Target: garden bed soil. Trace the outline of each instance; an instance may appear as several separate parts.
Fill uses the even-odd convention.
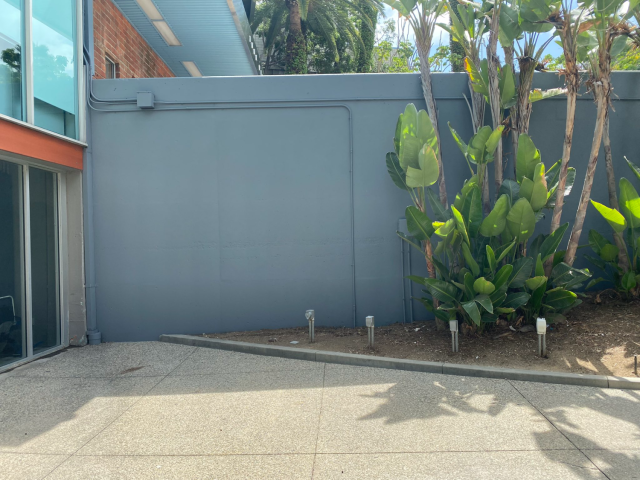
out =
[[[427,361],[549,371],[634,377],[634,354],[640,355],[640,301],[626,301],[610,295],[602,294],[584,299],[584,303],[567,314],[567,323],[552,326],[547,335],[547,358],[537,357],[537,335],[534,331],[526,332],[512,331],[507,325],[497,326],[482,335],[460,335],[460,351],[456,353],[451,352],[451,335],[449,331],[437,331],[434,322],[399,324],[375,327],[375,348],[367,347],[367,331],[366,327],[354,328],[330,328],[317,326],[315,330],[315,344],[308,343],[308,325],[294,328],[237,332],[203,335],[212,338],[263,344]],[[301,314],[302,322],[306,322]]]

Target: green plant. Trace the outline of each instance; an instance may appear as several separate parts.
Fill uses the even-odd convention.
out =
[[[591,275],[586,271],[578,271],[561,262],[561,254],[549,279],[542,269],[542,263],[555,255],[568,223],[550,235],[539,235],[531,244],[530,258],[526,256],[527,244],[534,232],[536,222],[542,218],[541,210],[549,207],[554,198],[559,162],[546,173],[539,153],[528,136],[520,143],[517,166],[517,181],[507,180],[502,186],[499,198],[488,215],[483,213],[480,187],[502,131],[502,125],[495,130],[485,125],[465,144],[456,131],[449,128],[467,163],[471,174],[449,208],[445,209],[431,189],[413,196],[415,205],[405,210],[410,237],[398,231],[399,236],[426,255],[425,242],[438,244],[431,251],[426,263],[432,265],[429,278],[411,276],[412,280],[424,286],[427,295],[419,300],[441,321],[457,318],[480,330],[487,324],[495,322],[500,315],[510,316],[523,315],[528,321],[541,313],[550,318],[577,304],[577,295],[569,290]],[[425,198],[429,203],[435,219],[429,218],[424,207]],[[396,177],[394,170],[390,170],[395,183],[402,188],[403,183]],[[424,172],[417,177],[428,176]],[[401,152],[399,164],[403,162]]]
[[[613,244],[596,230],[591,230],[588,236],[589,244],[597,257],[585,256],[589,261],[611,276],[616,289],[628,295],[639,296],[640,289],[640,198],[636,190],[629,180],[623,177],[619,180],[619,209],[610,208],[591,199],[591,203],[612,228],[614,237],[618,240]],[[633,173],[640,179],[640,168],[625,158]],[[621,261],[622,255],[626,255],[626,261]],[[593,286],[598,281],[592,281],[589,287]]]

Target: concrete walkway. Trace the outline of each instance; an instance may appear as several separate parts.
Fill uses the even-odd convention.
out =
[[[100,345],[71,350],[0,375],[0,476],[1,480],[56,479],[377,479],[629,479],[640,478],[640,392],[472,378],[314,363],[154,342]]]

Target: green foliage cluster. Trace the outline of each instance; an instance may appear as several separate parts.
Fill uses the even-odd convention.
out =
[[[620,246],[613,244],[596,230],[591,230],[588,235],[589,245],[597,257],[587,256],[588,260],[610,276],[616,288],[624,293],[638,295],[640,284],[640,196],[630,181],[622,176],[619,182],[619,209],[610,208],[600,203],[590,200],[593,206],[612,228],[614,235],[618,235],[618,242]],[[640,167],[625,158],[629,167],[640,182]],[[589,287],[605,279],[599,278],[590,283]],[[626,255],[628,261],[621,262],[621,255]]]
[[[500,195],[493,208],[486,216],[483,211],[481,187],[487,165],[494,161],[493,155],[503,131],[502,125],[493,131],[489,126],[482,127],[466,144],[453,128],[449,128],[470,170],[470,176],[449,208],[443,207],[429,187],[438,180],[438,166],[435,153],[437,146],[434,129],[425,110],[417,111],[413,104],[409,104],[398,120],[394,140],[394,152],[387,153],[387,169],[395,185],[409,193],[414,204],[405,210],[409,235],[398,232],[400,237],[422,253],[435,268],[436,275],[426,278],[412,276],[412,280],[423,286],[425,295],[419,300],[441,320],[459,319],[479,329],[497,321],[500,316],[511,318],[523,316],[528,322],[543,314],[549,322],[557,321],[564,312],[580,303],[574,290],[591,277],[590,271],[575,269],[564,263],[562,253],[557,251],[569,224],[565,224],[550,235],[541,234],[531,240],[537,222],[543,218],[542,210],[552,208],[558,183],[559,161],[547,170],[538,150],[529,136],[523,136],[518,147],[515,180],[505,180],[500,189]],[[566,196],[570,192],[575,176],[575,171],[565,187]],[[552,260],[552,270],[548,276],[545,272],[544,263]],[[436,246],[431,254],[425,248],[425,243]],[[430,206],[433,219],[427,214],[426,203]]]

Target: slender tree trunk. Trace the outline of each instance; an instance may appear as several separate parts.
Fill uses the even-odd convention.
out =
[[[361,10],[360,15],[368,17],[362,18],[358,21],[359,31],[363,45],[358,49],[357,56],[357,71],[360,73],[367,73],[371,72],[373,50],[375,41],[375,33],[377,22],[377,18],[378,12],[370,0],[359,0],[359,6]]]
[[[439,169],[439,176],[438,180],[439,186],[439,195],[440,201],[446,209],[448,204],[444,170],[442,162],[442,156],[440,136],[438,125],[438,113],[433,93],[430,72],[429,57],[430,45],[426,45],[423,39],[416,37],[416,44],[420,60],[420,71],[422,87],[428,114],[436,134],[438,147],[437,158]]]
[[[514,62],[514,53],[515,51],[513,45],[508,45],[510,46],[504,46],[502,47],[504,52],[505,58],[505,64],[509,66],[512,70],[512,71],[515,75]]]
[[[432,260],[433,256],[432,245],[431,241],[428,239],[423,242],[428,273],[430,278],[436,278],[437,276],[435,267]],[[436,317],[435,319],[437,331],[441,331],[445,329],[446,323]],[[433,300],[435,309],[439,306],[439,302],[434,298]]]
[[[302,25],[298,0],[284,0],[289,12],[289,30],[286,43],[285,70],[285,74],[307,74],[307,61],[306,40],[302,30]]]
[[[455,41],[450,36],[450,58],[451,68],[452,72],[464,72],[464,60],[465,54],[464,47],[460,43]],[[457,9],[459,2],[456,0],[448,0],[449,5],[450,9],[450,15],[449,24],[452,25],[451,14],[456,15],[460,20],[460,16]]]
[[[555,232],[560,225],[561,221],[565,192],[568,169],[572,145],[572,141],[574,129],[577,94],[580,82],[578,69],[575,62],[567,61],[566,70],[567,100],[567,115],[565,127],[565,134],[563,146],[563,152],[556,195],[556,200],[551,220],[550,233]],[[546,261],[545,270],[548,277],[550,275],[553,265],[553,257]]]
[[[620,211],[616,188],[616,181],[613,164],[610,138],[609,135],[609,109],[607,108],[603,133],[603,141],[609,198],[610,207]],[[619,250],[618,259],[619,267],[626,273],[630,267],[630,263],[627,252],[627,246],[621,233],[614,232],[613,237],[615,243]]]
[[[512,119],[512,139],[514,155],[516,157],[519,143],[519,134],[528,134],[531,113],[532,109],[532,105],[529,100],[529,96],[532,84],[536,64],[534,60],[529,57],[525,57],[518,60],[520,70],[519,79],[519,83],[517,88],[518,96],[514,114],[511,115]]]
[[[574,263],[588,206],[596,168],[606,117],[608,106],[606,97],[604,92],[608,91],[609,85],[607,78],[606,82],[595,82],[593,87],[595,96],[597,103],[597,112],[596,123],[589,160],[578,208],[565,256],[565,263],[571,266]]]
[[[492,117],[492,124],[494,130],[500,126],[502,121],[501,114],[499,83],[499,77],[500,61],[497,55],[497,48],[499,28],[500,7],[501,3],[497,1],[494,5],[494,9],[491,20],[489,38],[487,50],[489,85],[490,106]],[[494,154],[494,160],[493,164],[494,170],[494,174],[495,192],[497,196],[503,181],[502,146],[502,138],[500,140]]]

